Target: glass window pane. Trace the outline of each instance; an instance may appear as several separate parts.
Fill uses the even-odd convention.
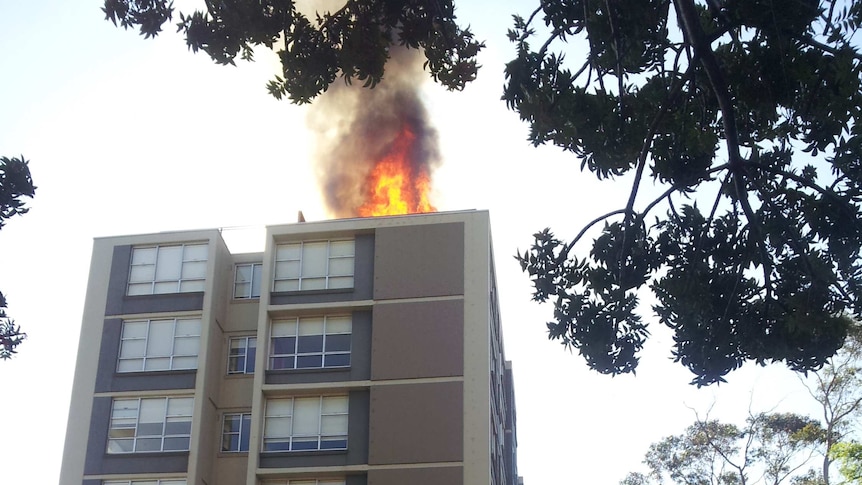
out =
[[[302,336],[315,335],[322,335],[324,332],[324,317],[307,317],[299,320],[298,330],[298,334]]]
[[[296,320],[288,320],[284,321],[277,321],[272,323],[271,335],[275,337],[292,336],[296,335]]]
[[[251,294],[251,283],[236,283],[234,290],[234,298],[249,298]]]
[[[326,279],[322,277],[316,278],[307,278],[303,277],[301,281],[301,290],[309,290],[326,289]]]
[[[159,282],[155,283],[152,288],[152,293],[157,294],[175,293],[179,291],[179,288],[177,280],[169,280],[171,281]]]
[[[201,319],[176,319],[176,329],[175,334],[178,336],[200,336]]]
[[[242,265],[237,265],[236,268],[235,278],[235,282],[240,283],[247,283],[251,282],[252,276],[252,265],[246,264]]]
[[[321,435],[347,435],[348,418],[347,415],[341,414],[343,415],[321,416]]]
[[[123,324],[122,334],[122,338],[126,339],[129,338],[145,338],[147,334],[147,320],[141,320],[139,321],[124,321]]]
[[[296,260],[300,259],[301,244],[297,243],[291,243],[289,244],[281,244],[277,246],[276,254],[276,258],[278,261],[289,260]]]
[[[191,356],[187,357],[174,357],[172,366],[171,366],[173,370],[193,369],[197,369],[197,356]]]
[[[345,334],[350,334],[352,327],[352,317],[348,315],[346,316],[329,316],[326,320],[326,334],[336,334],[340,333]]]
[[[336,259],[331,259],[329,266],[329,275],[334,276],[353,275],[354,269],[354,262],[353,258],[338,258]]]
[[[179,285],[179,289],[173,291],[186,292],[205,292],[206,282],[202,278],[201,280],[190,280],[184,281]],[[176,283],[174,283],[174,287],[176,287]]]
[[[154,399],[142,399],[140,403],[139,423],[163,423],[165,419],[165,408],[166,400],[163,398],[158,398]]]
[[[166,423],[165,428],[164,435],[190,435],[191,431],[191,421],[187,420],[180,420],[180,418],[170,418],[176,421],[170,421]]]
[[[141,339],[139,340],[122,340],[120,348],[120,358],[129,358],[144,357],[146,353],[146,340]]]
[[[164,451],[179,450],[184,451],[189,449],[190,437],[166,437],[164,440]]]
[[[153,282],[155,275],[155,265],[142,265],[138,266],[132,266],[130,269],[130,274],[129,281],[133,283],[140,282]]]
[[[311,335],[309,336],[304,336],[298,337],[297,352],[302,353],[323,352],[323,335]]]
[[[322,367],[322,355],[313,355],[309,356],[296,356],[296,368],[318,368]]]
[[[319,449],[318,437],[301,437],[300,438],[294,437],[293,442],[291,449],[296,451],[307,450],[315,450]]]
[[[194,402],[194,398],[190,397],[186,398],[170,398],[168,403],[167,414],[169,416],[192,416]]]
[[[325,242],[307,243],[303,244],[302,255],[302,262],[301,273],[303,277],[316,276],[322,276],[326,275],[328,243],[324,241]]]
[[[276,337],[272,339],[272,355],[278,355],[295,354],[296,337]]]
[[[295,368],[295,357],[275,357],[271,359],[270,369],[273,370],[287,369],[291,369]]]
[[[343,413],[348,413],[348,396],[344,395],[345,396],[327,396],[323,398],[322,411],[324,414]]]
[[[206,277],[207,263],[206,261],[196,261],[194,262],[187,262],[183,263],[182,270],[182,279],[203,279]]]
[[[284,281],[278,281],[274,283],[273,291],[278,292],[297,291],[299,288],[299,280],[286,280]],[[132,295],[131,291],[129,294]]]
[[[170,356],[173,348],[174,320],[154,320],[150,322],[149,335],[147,346],[147,356]]]
[[[182,260],[182,246],[168,246],[158,248],[158,254],[155,278],[157,281],[176,280],[180,279]]]
[[[153,294],[153,287],[152,283],[145,283],[129,284],[128,291],[129,296]]]
[[[355,240],[342,240],[340,241],[331,241],[330,246],[330,257],[343,256],[351,256],[354,254]]]
[[[337,335],[327,335],[325,341],[325,351],[328,352],[349,351],[351,347],[351,334],[339,334]]]
[[[170,370],[171,361],[170,357],[160,357],[158,358],[147,358],[145,361],[145,370],[150,371],[155,371]]]
[[[184,249],[184,261],[206,261],[208,253],[208,244],[196,244],[194,245],[186,245]]]
[[[138,424],[137,429],[136,435],[139,437],[144,436],[162,436],[164,433],[164,424],[161,422],[150,422],[148,423],[142,422]]]
[[[242,427],[240,439],[240,451],[248,451],[249,449],[250,432],[251,424],[251,414],[242,414]]]
[[[199,337],[195,336],[196,337],[183,337],[175,339],[174,352],[174,356],[195,356],[198,354],[199,342]]]
[[[125,359],[119,361],[118,366],[118,372],[136,372],[144,370],[144,359]]]
[[[312,435],[317,435],[319,430],[320,398],[316,397],[313,398],[296,398],[294,405],[294,415],[293,436]]]
[[[333,289],[344,288],[352,288],[354,285],[354,278],[351,276],[346,276],[342,277],[333,277],[329,278],[329,288]]]
[[[107,453],[129,453],[133,451],[134,441],[131,439],[109,439]]]
[[[329,354],[324,356],[324,367],[350,367],[350,354]]]
[[[292,399],[272,399],[267,401],[266,406],[266,416],[290,416],[292,413]]]
[[[133,248],[132,253],[131,265],[150,264],[155,264],[156,260],[157,247],[143,247],[141,248]]]
[[[254,272],[252,282],[251,292],[251,296],[255,298],[260,297],[261,292],[262,272],[262,265],[258,264],[254,266]]]
[[[249,341],[250,347],[249,347],[246,359],[246,373],[254,373],[255,368],[256,350],[256,338],[250,338]]]

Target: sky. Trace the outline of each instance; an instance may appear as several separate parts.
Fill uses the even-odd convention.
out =
[[[315,178],[315,136],[306,126],[307,109],[271,98],[264,86],[279,68],[270,56],[258,55],[258,62],[229,67],[215,65],[205,55],[191,53],[172,29],[149,41],[104,21],[100,1],[47,0],[35,2],[0,0],[0,155],[27,157],[37,189],[28,214],[11,220],[0,233],[0,290],[7,296],[9,313],[29,335],[14,360],[0,362],[3,484],[58,482],[93,237],[203,228],[224,228],[229,243],[268,224],[293,223],[300,209],[308,220],[327,219]],[[514,12],[527,16],[537,2],[469,1],[459,1],[458,17],[486,42],[479,78],[462,92],[447,92],[429,82],[422,86],[422,95],[439,135],[443,164],[434,174],[434,202],[439,210],[489,209],[491,216],[506,356],[513,363],[516,395],[519,472],[528,484],[616,484],[630,471],[639,470],[648,444],[681,431],[699,414],[741,423],[749,409],[815,412],[796,376],[781,366],[762,368],[750,365],[728,377],[728,384],[699,389],[688,384],[692,376],[668,357],[672,336],[655,322],[637,374],[611,378],[590,372],[580,358],[547,339],[544,324],[551,316],[551,308],[531,302],[530,283],[512,256],[530,245],[532,233],[550,226],[558,236],[571,239],[588,220],[624,204],[629,185],[624,181],[598,183],[592,175],[579,172],[579,159],[554,147],[533,147],[527,140],[528,127],[501,100],[504,65],[515,53],[505,36]],[[180,10],[194,1],[175,1]],[[646,309],[647,322],[656,320]]]

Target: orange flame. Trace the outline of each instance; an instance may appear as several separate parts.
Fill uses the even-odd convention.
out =
[[[413,213],[436,212],[436,208],[431,205],[428,198],[430,190],[430,177],[425,168],[417,173],[410,159],[411,149],[416,139],[416,134],[406,125],[398,134],[387,153],[375,165],[366,179],[367,194],[365,203],[356,210],[361,217],[409,214]]]

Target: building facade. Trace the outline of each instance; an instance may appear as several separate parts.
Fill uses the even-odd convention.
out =
[[[94,245],[60,481],[61,485],[513,485],[517,483],[514,394],[510,364],[504,360],[488,212],[484,210],[298,223],[267,227],[264,253],[231,254],[217,229],[96,239]]]

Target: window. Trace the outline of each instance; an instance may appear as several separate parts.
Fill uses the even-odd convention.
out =
[[[262,485],[345,485],[346,483],[344,479],[322,479],[318,480],[312,479],[303,479],[299,480],[270,480],[262,482]]]
[[[192,419],[193,397],[162,397],[151,398],[114,399],[112,405],[107,452],[112,454],[172,451],[189,451]]]
[[[234,299],[245,299],[260,298],[262,263],[250,263],[248,264],[238,264],[235,268],[235,276]]]
[[[270,370],[292,369],[350,367],[351,333],[352,322],[349,314],[340,316],[323,316],[295,318],[273,321],[271,327],[269,366]]]
[[[204,291],[206,278],[208,245],[199,243],[162,246],[148,246],[136,247],[132,249],[132,254],[128,289],[127,295],[142,295],[187,292],[197,292]]]
[[[348,405],[348,396],[305,397],[270,399],[266,402],[263,451],[272,452],[343,449],[347,449]]]
[[[276,249],[276,261],[273,292],[304,290],[352,288],[354,284],[354,240],[334,240],[332,241],[303,242],[284,244],[279,244]]]
[[[229,357],[228,366],[228,374],[254,374],[256,351],[256,337],[245,336],[247,337],[234,337],[230,339]]]
[[[156,371],[169,370],[196,369],[200,335],[201,319],[194,319],[176,318],[172,319],[144,320],[129,320],[123,322],[117,372]]]
[[[113,480],[103,481],[101,485],[186,485],[187,483],[186,479],[146,479],[140,480]],[[343,483],[343,481],[339,483]]]
[[[251,414],[245,413],[231,413],[224,415],[223,420],[222,442],[221,451],[226,452],[247,452],[249,449],[249,441],[251,422]]]

